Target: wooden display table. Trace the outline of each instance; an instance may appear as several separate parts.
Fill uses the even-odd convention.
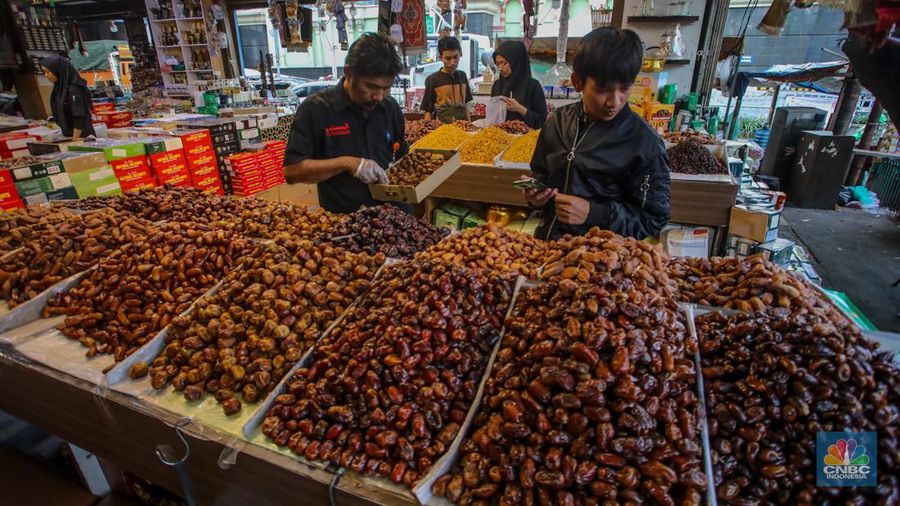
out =
[[[172,426],[179,420],[174,415],[151,413],[135,404],[135,399],[107,390],[101,391],[96,386],[40,365],[22,362],[0,351],[0,409],[48,431],[182,497],[182,489],[175,469],[161,463],[155,453],[157,445],[170,445],[179,456],[184,448]],[[311,467],[284,455],[240,441],[194,422],[187,427],[187,440],[190,446],[190,455],[186,463],[198,504],[329,504],[329,487],[335,475],[330,471]],[[412,495],[401,495],[370,486],[360,475],[346,473],[334,488],[335,502],[342,505],[416,505]],[[228,452],[237,447],[240,451],[233,465],[221,467],[218,463],[224,451]]]
[[[671,223],[700,226],[721,227],[727,226],[731,208],[735,203],[738,187],[728,175],[698,176],[678,174],[672,174],[671,183]],[[490,166],[463,165],[432,193],[432,197],[515,206],[528,206],[522,193],[511,184],[523,175],[531,175],[529,170],[507,169]]]

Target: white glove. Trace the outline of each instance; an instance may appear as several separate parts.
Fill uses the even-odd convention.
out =
[[[353,176],[365,184],[372,184],[376,183],[383,184],[388,184],[389,180],[385,170],[374,161],[369,159],[360,159],[360,162],[353,174]]]

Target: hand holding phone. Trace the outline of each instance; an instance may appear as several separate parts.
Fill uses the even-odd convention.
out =
[[[548,202],[559,192],[556,188],[551,188],[545,184],[531,177],[523,176],[518,180],[513,183],[515,187],[523,190],[527,201],[531,207],[539,208],[544,206]]]

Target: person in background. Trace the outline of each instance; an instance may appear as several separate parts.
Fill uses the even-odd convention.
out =
[[[424,97],[420,107],[426,120],[436,119],[444,123],[451,123],[456,120],[469,120],[468,104],[473,100],[466,73],[461,70],[457,70],[462,52],[460,41],[455,37],[449,36],[438,40],[437,50],[443,65],[441,69],[426,78]]]
[[[519,120],[524,122],[530,127],[536,129],[542,128],[547,118],[547,105],[543,89],[539,82],[532,77],[529,56],[527,50],[521,41],[505,41],[495,50],[493,59],[499,74],[492,87],[491,96],[501,96],[507,106],[506,121]]]
[[[85,81],[74,67],[69,59],[59,56],[51,56],[41,60],[42,71],[53,84],[50,100],[50,108],[55,121],[59,126],[63,136],[77,138],[81,138],[95,135],[92,120],[92,100],[90,92]]]
[[[525,190],[526,199],[532,207],[543,208],[542,221],[535,235],[548,240],[567,234],[580,235],[595,226],[640,239],[656,235],[668,222],[670,215],[670,180],[667,154],[662,140],[652,128],[627,105],[630,89],[642,64],[642,43],[634,31],[600,27],[582,38],[574,58],[573,85],[582,95],[581,101],[556,110],[541,133],[531,163],[533,177],[548,187]]]
[[[345,62],[344,76],[336,85],[308,98],[298,107],[287,144],[284,171],[287,183],[317,183],[320,206],[331,212],[352,213],[364,205],[376,205],[380,203],[373,199],[367,185],[389,182],[385,170],[391,163],[406,154],[408,147],[404,137],[404,117],[398,104],[389,94],[396,77],[403,69],[399,56],[392,42],[382,34],[368,33],[363,35],[350,46]]]

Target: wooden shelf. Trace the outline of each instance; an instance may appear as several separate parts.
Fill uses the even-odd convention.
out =
[[[151,20],[151,22],[155,23],[174,22],[176,21],[176,18],[170,18],[166,19],[159,19]]]
[[[698,16],[689,16],[676,15],[672,16],[629,16],[626,20],[630,23],[639,23],[643,22],[650,23],[690,23],[699,21],[700,17]]]
[[[175,19],[183,21],[198,21],[206,19],[202,17],[194,17],[192,18],[175,18]]]
[[[180,45],[173,45],[171,46],[156,46],[157,48],[162,49],[179,49],[183,47]]]

